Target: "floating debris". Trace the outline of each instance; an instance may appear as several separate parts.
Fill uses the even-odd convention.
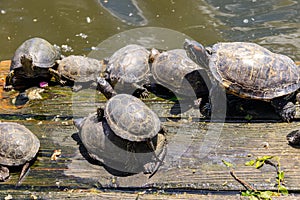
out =
[[[86,17],[86,21],[87,23],[91,23],[91,21],[92,21],[90,17]]]
[[[3,10],[0,10],[1,15],[2,14],[6,14],[6,11],[2,9]]]
[[[80,37],[84,39],[85,39],[89,36],[83,33],[78,33],[80,34],[76,34],[75,36]]]
[[[61,149],[57,149],[59,150],[54,150],[54,151],[51,157],[51,160],[55,160],[53,161],[57,160],[58,157],[61,156],[61,152],[62,154]]]
[[[72,47],[67,45],[61,45],[61,48],[63,52],[73,52],[74,51]]]

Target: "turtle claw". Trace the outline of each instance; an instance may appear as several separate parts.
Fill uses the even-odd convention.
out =
[[[144,89],[141,93],[137,92],[140,93],[138,95],[139,97],[144,99],[149,98],[150,94],[148,90],[146,89]]]
[[[200,112],[202,115],[206,117],[210,117],[211,115],[211,104],[209,103],[205,103],[203,106],[201,103],[200,108]]]

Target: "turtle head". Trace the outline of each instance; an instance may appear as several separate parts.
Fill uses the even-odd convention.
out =
[[[158,57],[160,53],[157,49],[153,48],[150,50],[149,61],[150,63],[154,63],[152,62]]]
[[[209,60],[208,55],[209,55],[207,50],[204,46],[197,42],[193,40],[190,40],[186,39],[184,43],[184,49],[185,49],[188,56],[191,59],[200,66],[206,68],[208,68],[209,64]]]
[[[35,71],[34,73],[35,67],[33,64],[33,60],[31,55],[25,55],[25,54],[20,57],[20,61],[22,65],[24,71],[27,77],[34,77],[35,75]]]
[[[83,123],[85,120],[85,118],[77,118],[79,119],[75,119],[74,118],[73,123],[78,130],[80,130],[82,127]]]

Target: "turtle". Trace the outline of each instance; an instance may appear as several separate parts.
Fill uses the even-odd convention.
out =
[[[58,82],[62,85],[72,85],[72,90],[76,92],[83,88],[83,84],[96,85],[96,77],[100,76],[104,71],[107,63],[103,60],[99,60],[92,58],[87,57],[78,55],[71,55],[57,61],[58,62],[58,66],[56,70],[51,68],[48,70],[52,73],[56,80]]]
[[[20,124],[13,122],[1,122],[0,125],[0,181],[6,181],[9,177],[9,171],[8,167],[13,166],[23,166],[17,185],[20,184],[29,167],[35,159],[40,146],[40,142],[38,138],[28,129],[24,126]]]
[[[43,81],[49,82],[52,77],[48,69],[56,65],[56,60],[61,59],[61,54],[58,48],[57,48],[51,44],[46,40],[42,38],[35,37],[27,40],[22,43],[17,49],[14,54],[10,67],[10,71],[6,78],[5,89],[14,89],[22,91],[38,84]]]
[[[124,93],[132,93],[138,97],[148,97],[149,93],[143,85],[150,82],[150,73],[149,58],[150,52],[144,47],[140,45],[134,44],[129,44],[116,51],[108,60],[108,64],[101,81],[98,83],[99,87],[98,87],[101,92],[105,91],[105,87],[111,85],[114,90],[116,89]],[[111,95],[104,92],[105,97]],[[128,89],[131,91],[124,91]],[[105,85],[101,85],[102,82]],[[133,89],[133,93],[131,89]]]
[[[150,57],[151,67],[151,73],[153,77],[155,82],[167,88],[176,94],[176,96],[183,97],[189,100],[194,100],[197,102],[199,98],[208,96],[209,92],[205,79],[205,70],[190,59],[186,54],[185,49],[175,49],[167,51],[160,53],[156,49],[152,49]]]
[[[125,94],[119,94],[109,99],[104,109],[99,108],[97,112],[89,114],[89,116],[84,118],[74,120],[74,124],[79,130],[79,136],[84,146],[91,157],[114,169],[126,173],[136,173],[140,171],[151,174],[150,177],[157,171],[165,156],[166,152],[166,142],[165,131],[161,126],[160,121],[156,114],[151,110],[139,99],[131,95]]]
[[[226,92],[242,98],[258,100],[270,102],[283,121],[289,121],[294,118],[295,114],[295,104],[294,104],[296,93],[300,86],[300,76],[299,69],[291,58],[285,55],[274,53],[267,49],[255,43],[247,42],[222,42],[214,44],[212,47],[205,47],[200,43],[186,39],[184,43],[184,48],[191,59],[199,65],[205,68],[212,82],[212,86],[211,89],[216,88],[217,85],[225,88]]]

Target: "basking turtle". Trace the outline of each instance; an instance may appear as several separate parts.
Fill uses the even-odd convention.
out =
[[[2,122],[0,125],[0,181],[6,181],[9,176],[9,171],[8,166],[19,166],[23,165],[22,171],[17,185],[19,184],[26,173],[30,165],[32,160],[35,158],[40,146],[40,142],[38,138],[29,130],[24,126],[16,123],[8,122]]]
[[[104,110],[99,109],[97,113],[94,113],[83,119],[78,119],[73,122],[80,131],[79,134],[83,144],[89,153],[91,157],[101,162],[109,167],[125,173],[135,173],[142,171],[153,174],[157,171],[166,153],[166,140],[163,129],[161,129],[160,121],[156,114],[147,107],[142,101],[135,97],[127,94],[120,94],[113,97],[108,101]]]
[[[195,41],[185,40],[184,47],[189,57],[198,64],[206,69],[209,76],[214,85],[220,85],[225,88],[227,92],[243,98],[255,99],[265,101],[271,102],[271,104],[284,121],[288,121],[295,117],[294,95],[295,91],[299,89],[300,85],[300,78],[299,67],[296,66],[292,59],[284,55],[273,53],[265,48],[254,43],[239,42],[223,43],[214,44],[211,48],[206,48],[197,42]]]
[[[60,51],[47,41],[44,39],[35,37],[27,40],[20,45],[15,52],[11,62],[10,71],[6,78],[5,89],[9,89],[14,88],[14,89],[22,91],[32,86],[38,85],[41,81],[50,81],[52,75],[50,74],[48,69],[52,67],[56,64],[56,60],[60,59],[61,57]]]
[[[157,50],[153,49],[151,51],[150,60],[153,60],[151,68],[151,72],[155,82],[169,89],[176,94],[180,96],[191,97],[195,97],[194,100],[199,98],[208,96],[209,92],[204,79],[205,71],[204,69],[192,61],[186,54],[185,49],[175,49],[167,51],[160,53]]]
[[[63,85],[72,85],[73,87],[72,86],[73,91],[78,91],[82,88],[84,84],[93,85],[97,86],[96,85],[96,79],[100,74],[104,72],[105,68],[105,61],[100,61],[96,59],[86,57],[82,56],[71,55],[67,57],[66,57],[61,60],[57,61],[59,65],[58,66],[57,70],[51,69],[49,69],[50,71],[54,76],[57,82],[58,82]]]
[[[115,52],[109,59],[108,63],[107,68],[104,74],[105,78],[102,78],[102,81],[100,82],[99,89],[102,92],[101,88],[104,88],[110,84],[113,88],[119,87],[122,93],[126,93],[129,91],[124,91],[132,88],[134,92],[130,91],[129,93],[134,93],[135,96],[148,97],[148,91],[143,85],[150,82],[149,78],[150,74],[149,59],[150,52],[144,47],[139,45],[132,44],[124,47]],[[107,95],[104,93],[105,97]]]

